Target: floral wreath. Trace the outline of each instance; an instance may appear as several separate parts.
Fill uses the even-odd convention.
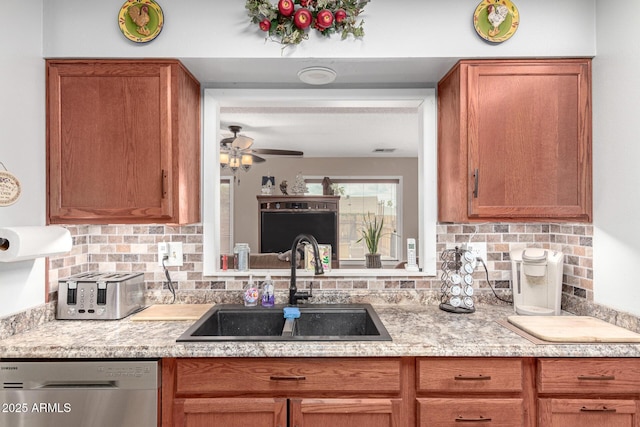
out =
[[[253,24],[258,24],[261,30],[267,33],[270,38],[284,45],[296,45],[308,38],[308,28],[315,28],[321,35],[328,36],[334,33],[340,32],[343,40],[350,34],[357,38],[364,36],[363,21],[357,22],[358,15],[362,12],[364,7],[370,0],[279,0],[277,6],[272,4],[270,0],[247,0],[245,6]]]

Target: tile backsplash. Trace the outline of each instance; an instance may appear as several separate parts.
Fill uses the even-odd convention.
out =
[[[93,271],[143,272],[147,289],[151,291],[164,289],[165,274],[158,264],[157,247],[158,243],[167,241],[183,243],[184,263],[183,267],[168,267],[178,290],[240,290],[244,282],[241,278],[227,277],[203,277],[202,230],[201,225],[177,226],[155,225],[83,225],[68,227],[74,239],[74,248],[68,256],[50,259],[49,270],[49,293],[57,292],[58,280],[80,272]],[[565,297],[593,302],[592,245],[593,226],[589,224],[509,223],[486,223],[482,224],[440,224],[437,228],[437,252],[460,245],[466,242],[487,242],[487,265],[492,285],[501,292],[508,292],[511,278],[509,251],[526,247],[537,247],[563,251],[565,255],[563,282],[563,292]],[[440,291],[439,270],[435,277],[422,277],[418,276],[336,277],[314,278],[314,283],[323,290],[402,290],[411,289]],[[480,291],[489,291],[484,271],[479,268],[475,272],[476,284]],[[276,289],[285,290],[288,286],[288,275],[281,277],[274,277]],[[301,287],[305,287],[305,280],[300,280]]]

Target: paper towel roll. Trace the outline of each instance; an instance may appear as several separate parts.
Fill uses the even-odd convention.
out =
[[[0,262],[9,262],[25,260],[68,253],[72,247],[72,239],[68,230],[62,227],[56,226],[24,226],[20,227],[6,227],[0,228]]]

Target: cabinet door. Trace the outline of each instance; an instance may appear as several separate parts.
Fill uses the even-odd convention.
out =
[[[640,404],[636,401],[627,400],[549,399],[539,399],[538,411],[539,415],[539,427],[593,426],[602,427],[640,427],[640,420],[638,416]]]
[[[401,418],[401,399],[291,399],[290,403],[291,407],[291,427],[352,427],[356,426],[377,427],[400,427],[404,425]]]
[[[48,123],[49,213],[51,222],[65,222],[74,221],[99,223],[105,218],[110,222],[131,222],[137,219],[154,220],[170,219],[173,215],[172,196],[171,103],[171,64],[135,63],[88,63],[53,64],[48,66]]]
[[[418,427],[458,427],[462,425],[469,426],[514,427],[527,425],[524,416],[523,399],[502,399],[492,398],[488,399],[476,398],[427,398],[418,400]]]
[[[562,218],[589,219],[591,210],[591,157],[590,68],[588,62],[547,63],[541,61],[537,63],[474,64],[469,66],[467,83],[468,93],[468,135],[469,149],[468,194],[470,218]]]
[[[286,399],[254,398],[191,398],[177,401],[174,408],[174,427],[287,427],[287,404]]]

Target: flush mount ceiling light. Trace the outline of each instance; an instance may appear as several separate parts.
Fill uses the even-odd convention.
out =
[[[302,69],[298,73],[298,78],[303,82],[312,85],[324,85],[332,83],[336,78],[337,75],[335,71],[329,68],[325,67],[310,67]]]

